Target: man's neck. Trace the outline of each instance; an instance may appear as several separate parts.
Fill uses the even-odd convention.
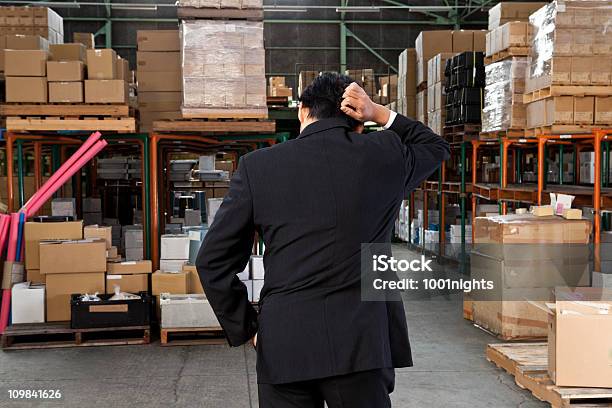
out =
[[[309,125],[317,121],[319,119],[307,117],[301,124],[300,129],[300,133]]]

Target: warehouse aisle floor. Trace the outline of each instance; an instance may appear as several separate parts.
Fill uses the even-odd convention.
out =
[[[157,343],[147,346],[117,347],[102,347],[4,352],[0,353],[0,407],[72,407],[95,406],[116,408],[145,406],[149,408],[166,406],[220,408],[234,408],[257,407],[255,367],[255,352],[249,347],[231,349],[225,346],[176,347],[163,348]],[[405,304],[415,363],[414,368],[397,370],[396,389],[392,396],[395,408],[450,407],[480,408],[491,407],[501,408],[510,407],[532,408],[549,406],[536,400],[528,393],[518,388],[511,377],[488,363],[484,357],[485,345],[495,339],[463,320],[461,299],[457,297],[447,301],[412,302]],[[9,401],[8,389],[59,389],[63,396],[63,401]],[[394,251],[407,251],[402,247],[396,246]]]

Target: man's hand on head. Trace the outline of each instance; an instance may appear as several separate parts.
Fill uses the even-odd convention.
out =
[[[352,82],[345,90],[341,104],[341,110],[350,117],[362,122],[372,121],[381,126],[385,125],[389,119],[390,113],[389,109],[372,101],[367,94],[357,83]]]

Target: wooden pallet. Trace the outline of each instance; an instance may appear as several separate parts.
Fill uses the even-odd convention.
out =
[[[0,115],[14,117],[40,117],[47,116],[67,118],[94,117],[128,117],[130,109],[128,104],[4,104],[0,106]]]
[[[466,141],[477,140],[479,136],[481,125],[479,124],[462,124],[458,125],[453,125],[445,126],[443,133],[446,140],[451,143],[456,143]]]
[[[212,108],[187,108],[183,107],[181,111],[183,118],[190,119],[264,119],[268,119],[268,112],[267,107],[263,108],[238,108],[234,109]]]
[[[101,119],[97,118],[69,119],[63,119],[55,117],[51,117],[37,118],[33,117],[29,118],[23,118],[7,117],[6,122],[6,129],[9,131],[19,132],[40,131],[108,131],[123,133],[132,133],[136,131],[136,125],[135,118],[112,118],[110,117]]]
[[[479,140],[487,141],[492,140],[497,140],[500,138],[525,138],[525,128],[520,129],[510,129],[495,131],[480,132],[479,136]]]
[[[205,328],[160,328],[160,340],[162,346],[204,345],[218,345],[227,343],[225,335],[223,331],[220,327],[209,327]]]
[[[555,96],[607,96],[612,95],[612,86],[608,85],[552,85],[523,95],[523,103],[529,103]]]
[[[510,58],[515,57],[525,57],[529,55],[530,47],[520,46],[511,46],[511,47],[493,54],[492,56],[485,57],[484,61],[485,65],[491,64],[500,61]]]
[[[547,343],[503,343],[499,344],[488,344],[486,351],[486,359],[515,377],[515,381],[519,387],[529,390],[537,399],[547,402],[554,408],[561,408],[612,407],[612,389],[571,387],[557,387],[551,380],[547,372],[548,362],[548,356]]]
[[[276,124],[274,120],[192,120],[175,120],[153,121],[153,131],[160,132],[198,132],[221,133],[234,133],[238,132],[245,133],[274,133],[276,130]]]
[[[70,322],[58,322],[56,323],[21,324],[9,325],[2,336],[1,345],[3,350],[41,349],[54,348],[79,347],[146,344],[150,343],[150,326],[142,326],[84,329],[70,329]]]
[[[177,15],[179,19],[213,19],[236,20],[263,21],[264,14],[263,9],[228,9],[206,8],[184,7],[177,7]]]
[[[535,137],[549,135],[568,135],[577,134],[589,134],[593,132],[593,129],[601,128],[605,128],[605,125],[553,125],[551,126],[544,126],[527,129],[525,131],[525,137]]]

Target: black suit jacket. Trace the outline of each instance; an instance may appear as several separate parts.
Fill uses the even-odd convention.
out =
[[[228,192],[206,236],[197,259],[197,269],[206,294],[232,346],[241,345],[258,333],[257,354],[258,382],[278,384],[325,377],[378,368],[412,366],[412,359],[404,310],[402,302],[362,302],[360,296],[360,247],[362,243],[389,242],[402,198],[449,157],[448,143],[419,122],[398,115],[390,129],[366,134],[353,133],[344,118],[320,120],[306,127],[297,139],[253,152],[241,158]],[[261,295],[259,316],[248,300],[246,288],[235,275],[243,270],[249,259],[256,230],[267,246],[264,257],[265,282]]]

